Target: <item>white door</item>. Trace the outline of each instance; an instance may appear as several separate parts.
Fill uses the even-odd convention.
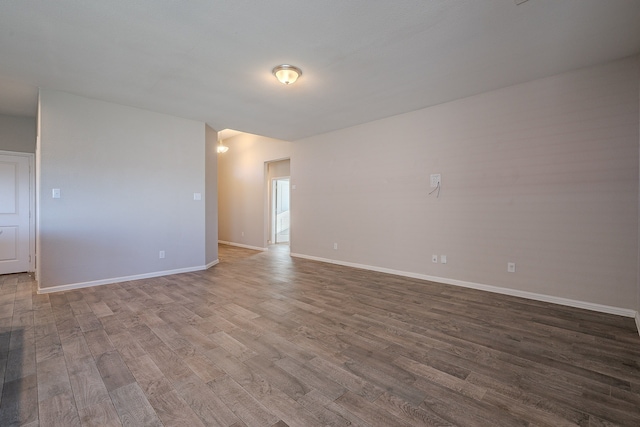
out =
[[[0,274],[5,274],[29,271],[30,267],[30,182],[29,157],[25,156],[0,154]]]

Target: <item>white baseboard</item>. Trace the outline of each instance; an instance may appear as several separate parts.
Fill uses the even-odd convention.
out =
[[[233,246],[260,251],[268,251],[268,248],[264,248],[253,246],[237,243],[219,240],[218,243]]]
[[[415,273],[367,265],[329,259],[301,254],[291,252],[290,256],[306,259],[379,272],[418,279],[474,289],[540,301],[552,303],[599,312],[627,317],[635,318],[640,332],[640,318],[638,312],[634,310],[563,298],[530,292],[458,280]]]
[[[219,259],[217,259],[205,265],[205,269],[207,270],[216,265],[219,263]]]
[[[163,271],[160,271],[136,275],[113,278],[63,285],[42,288],[38,288],[37,294],[43,294],[70,290],[109,284],[118,283],[137,280],[183,273],[206,270],[207,266],[198,266],[192,267]]]

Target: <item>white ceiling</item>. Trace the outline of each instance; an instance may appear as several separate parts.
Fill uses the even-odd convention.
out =
[[[215,129],[229,128],[291,141],[554,74],[640,53],[640,0],[529,0],[518,6],[514,0],[349,0],[5,0],[0,3],[0,114],[35,115],[37,87],[54,89],[206,122]],[[293,86],[280,85],[271,74],[271,68],[285,62],[301,67],[304,76]]]

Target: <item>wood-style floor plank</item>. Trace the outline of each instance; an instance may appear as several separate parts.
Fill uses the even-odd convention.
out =
[[[235,427],[382,426],[640,426],[640,337],[632,319],[413,279],[292,258],[282,245],[260,252],[220,245],[220,263],[209,270],[41,295],[31,276],[22,274],[0,276],[0,426],[163,426],[176,425]]]

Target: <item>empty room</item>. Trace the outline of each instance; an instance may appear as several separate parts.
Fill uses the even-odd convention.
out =
[[[347,426],[639,426],[640,419],[640,0],[384,0],[314,1],[198,0],[0,1],[0,426],[222,426],[226,427]]]

